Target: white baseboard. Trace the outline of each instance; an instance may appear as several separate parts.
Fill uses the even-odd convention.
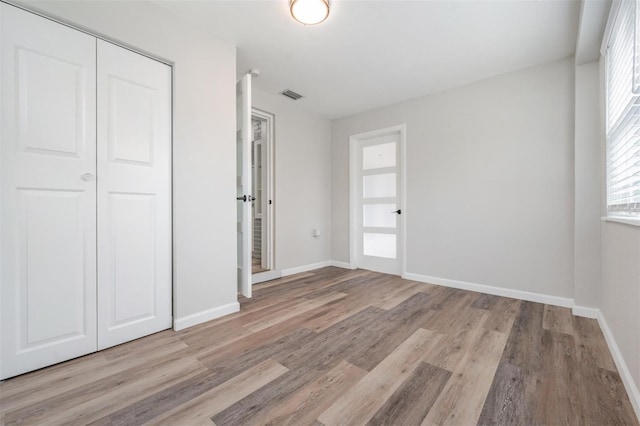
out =
[[[231,313],[238,312],[240,308],[239,302],[233,302],[228,304],[186,316],[186,317],[174,319],[174,330],[177,331],[185,329],[189,327],[215,319]]]
[[[331,261],[324,261],[316,263],[305,265],[300,266],[281,270],[282,276],[287,276],[295,274],[309,271],[329,266],[333,266]]]
[[[613,334],[601,310],[597,309],[597,319],[617,368],[632,405],[635,411],[637,418],[640,419],[640,391],[638,388],[638,384],[635,383],[627,365],[616,342]]]
[[[576,305],[575,304],[572,308],[572,314],[575,316],[583,317],[593,319],[597,319],[599,311],[599,309],[595,308],[587,307]]]
[[[281,275],[283,277],[299,273],[305,272],[330,266],[332,266],[351,270],[356,269],[346,262],[336,261],[324,261],[320,262],[281,270]]]
[[[428,276],[411,273],[406,273],[401,277],[406,279],[465,290],[506,297],[541,303],[563,307],[572,308],[574,304],[573,299],[547,295],[543,294],[511,289],[467,282]]]
[[[338,267],[340,268],[353,270],[357,268],[351,266],[348,262],[335,261],[331,261],[331,266]]]

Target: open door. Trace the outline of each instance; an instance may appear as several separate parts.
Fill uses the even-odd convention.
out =
[[[251,141],[251,75],[246,73],[237,84],[236,95],[237,99],[237,222],[238,292],[247,297],[251,297],[251,283],[252,265],[251,261],[252,243],[252,219],[251,215],[252,203],[251,187],[252,183],[251,168],[251,156],[252,152]]]

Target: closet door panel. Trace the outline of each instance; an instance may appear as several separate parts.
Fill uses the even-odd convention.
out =
[[[18,280],[19,306],[22,341],[19,347],[25,349],[36,347],[43,342],[68,340],[86,335],[84,320],[85,312],[83,300],[86,292],[84,286],[84,232],[77,224],[83,222],[83,197],[80,193],[71,191],[30,190],[20,190],[18,213],[20,219],[18,241],[19,276]]]
[[[169,328],[172,324],[171,301],[171,127],[171,69],[166,65],[114,45],[98,40],[98,255],[98,345],[101,349]]]
[[[110,193],[109,197],[110,215],[113,233],[110,237],[113,250],[113,271],[111,291],[109,298],[112,302],[113,309],[110,320],[112,327],[138,320],[153,320],[157,313],[154,295],[154,270],[156,258],[155,250],[149,249],[154,246],[155,229],[155,196],[147,194]]]
[[[0,4],[2,110],[0,156],[0,228],[2,236],[0,246],[0,334],[0,378],[6,378],[79,356],[96,350],[96,128],[95,119],[96,67],[96,38],[6,4]]]

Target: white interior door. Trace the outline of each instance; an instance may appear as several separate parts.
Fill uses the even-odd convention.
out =
[[[352,147],[355,157],[351,167],[355,168],[355,203],[352,203],[352,217],[355,223],[355,246],[357,267],[375,271],[397,275],[401,275],[402,212],[402,193],[401,132],[397,131],[380,136],[355,138],[351,140],[356,146]]]
[[[169,66],[98,39],[97,60],[98,66],[97,83],[98,149],[97,153],[98,193],[98,348],[101,349],[169,328],[172,324],[171,185],[171,70]]]
[[[252,199],[251,190],[252,186],[251,157],[252,150],[251,143],[252,136],[251,115],[251,75],[246,73],[237,84],[236,92],[237,100],[237,226],[238,236],[237,240],[238,280],[238,292],[247,297],[251,297],[252,292],[251,285],[252,263],[251,255],[252,249]]]
[[[0,2],[0,21],[2,107],[0,159],[1,187],[0,232],[1,302],[0,379],[9,377],[79,356],[96,350],[96,162],[95,94],[96,90],[96,39],[90,36]]]

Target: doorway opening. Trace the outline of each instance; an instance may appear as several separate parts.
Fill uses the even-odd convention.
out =
[[[237,180],[237,255],[238,291],[243,297],[252,298],[252,285],[257,283],[281,277],[280,271],[275,270],[274,239],[275,232],[274,217],[274,165],[275,115],[252,107],[251,86],[252,74],[247,73],[237,82],[236,89],[237,136],[236,140]]]
[[[395,275],[402,275],[406,272],[405,255],[406,215],[405,195],[406,191],[405,160],[405,124],[350,136],[350,266]]]
[[[281,275],[275,268],[274,230],[275,226],[274,210],[274,165],[275,119],[274,115],[256,108],[252,108],[251,124],[252,136],[251,154],[252,184],[252,246],[251,258],[252,262],[252,284],[277,278]]]

